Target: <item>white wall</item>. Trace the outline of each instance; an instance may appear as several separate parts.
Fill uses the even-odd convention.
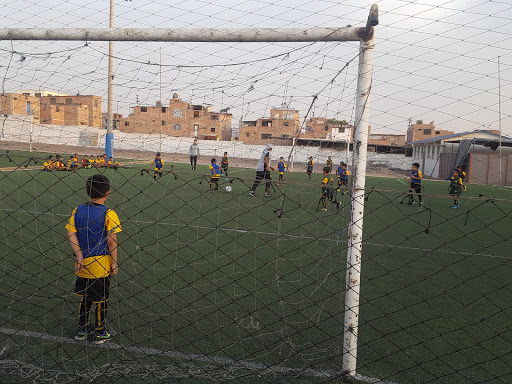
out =
[[[93,127],[32,124],[32,134],[30,133],[31,121],[30,116],[9,116],[8,118],[0,117],[0,128],[4,127],[2,140],[7,140],[17,142],[29,142],[31,137],[33,145],[37,146],[38,143],[49,144],[79,146],[80,137],[87,135],[87,139],[94,139],[92,144],[87,146],[94,148],[104,148],[106,131]],[[165,153],[188,154],[189,146],[193,143],[193,138],[183,138],[154,134],[139,134],[114,131],[114,154],[117,149],[156,152],[160,150]],[[226,150],[231,158],[259,159],[265,145],[248,145],[235,141],[203,141],[199,140],[201,155],[215,157],[221,157]],[[323,166],[328,156],[331,156],[336,167],[341,160],[351,165],[352,152],[339,151],[331,148],[297,146],[293,149],[291,160],[297,162],[306,163],[311,155],[318,166]],[[368,165],[381,165],[406,170],[410,169],[411,158],[396,154],[379,154],[368,152]],[[292,146],[274,146],[272,157],[273,161],[277,161],[281,156],[287,159],[292,150]]]

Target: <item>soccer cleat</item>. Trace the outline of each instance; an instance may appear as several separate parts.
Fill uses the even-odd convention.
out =
[[[255,192],[251,190],[249,192],[250,196],[255,197],[256,197]]]
[[[93,336],[93,343],[96,344],[102,344],[106,341],[111,339],[112,337],[112,335],[106,330],[102,330],[100,331],[96,330]]]
[[[452,209],[457,209],[459,207],[459,203],[455,204],[452,206]]]
[[[409,205],[413,205],[415,202],[414,201],[410,201],[406,204]]]
[[[86,326],[78,331],[74,338],[75,340],[80,341],[85,340],[90,336],[92,335],[94,331],[94,327],[88,326]]]
[[[339,209],[340,207],[340,202],[337,202],[336,204],[336,208]]]
[[[265,197],[269,197],[272,195],[269,193],[265,193],[264,195]]]
[[[327,208],[325,207],[323,207],[319,210],[323,211],[327,211]]]
[[[419,205],[422,206],[423,206],[423,202],[419,202]]]

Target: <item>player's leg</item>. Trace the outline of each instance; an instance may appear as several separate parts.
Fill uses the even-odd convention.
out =
[[[193,160],[194,160],[194,156],[191,155],[190,158],[190,163],[192,170],[194,169]]]
[[[408,191],[408,198],[409,200],[407,204],[410,205],[414,204],[413,190],[413,186],[411,185]]]
[[[194,156],[194,164],[193,169],[196,170],[197,164],[197,156]]]
[[[96,322],[95,331],[93,337],[93,343],[100,344],[111,338],[111,334],[106,328],[106,317],[108,308],[108,304],[110,292],[110,284],[111,278],[108,276],[103,278],[93,279],[89,279],[93,282],[90,285],[88,292],[91,299],[96,305]]]
[[[420,205],[424,204],[423,203],[421,191],[421,186],[419,186],[415,188],[415,193],[417,194],[419,202]]]
[[[161,169],[160,168],[158,172],[159,173],[159,177],[160,179],[163,175],[163,170]]]
[[[267,180],[266,185],[265,192],[264,196],[268,196],[267,197],[271,195],[270,193],[271,179],[271,175],[270,171],[265,171],[264,174],[264,178]]]
[[[88,282],[89,279],[87,279],[80,277],[76,278],[74,293],[82,297],[79,306],[79,317],[78,321],[79,325],[79,330],[75,336],[75,340],[84,340],[88,338],[92,333],[94,331],[94,327],[89,326],[89,316],[92,305],[93,302],[87,294]]]
[[[327,189],[328,188],[322,188],[321,202],[322,206],[321,210],[323,211],[327,211],[326,203]]]
[[[153,178],[154,178],[154,182],[155,180],[156,182],[157,176],[158,171],[156,170],[155,170]]]
[[[255,191],[259,184],[263,178],[264,174],[264,172],[260,171],[256,171],[256,177],[252,187],[251,188],[249,192],[251,196],[255,196]]]

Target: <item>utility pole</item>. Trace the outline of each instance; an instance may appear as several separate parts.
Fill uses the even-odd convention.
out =
[[[108,157],[113,157],[113,140],[114,136],[113,129],[113,42],[111,39],[109,42],[108,81],[108,96],[107,119],[107,130],[105,147],[105,151]],[[114,13],[114,4],[113,0],[110,0],[110,13],[109,28],[113,28]]]

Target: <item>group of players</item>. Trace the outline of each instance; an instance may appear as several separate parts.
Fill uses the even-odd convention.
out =
[[[449,179],[449,184],[448,191],[450,195],[454,197],[454,201],[452,209],[457,209],[460,205],[460,196],[466,189],[465,180],[466,178],[466,174],[459,165],[452,173]],[[412,163],[411,172],[409,177],[410,185],[408,195],[409,200],[407,204],[411,205],[415,204],[415,200],[413,194],[416,193],[420,206],[423,205],[423,201],[421,192],[422,186],[421,184],[423,179],[421,171],[419,169],[419,163]]]
[[[119,165],[119,163],[114,163],[113,158],[109,156],[108,161],[106,154],[96,156],[92,155],[89,158],[86,154],[80,161],[77,153],[70,157],[66,165],[61,155],[49,155],[45,162],[43,163],[42,170],[50,172],[55,171],[74,171],[80,168],[91,168],[114,167]]]

